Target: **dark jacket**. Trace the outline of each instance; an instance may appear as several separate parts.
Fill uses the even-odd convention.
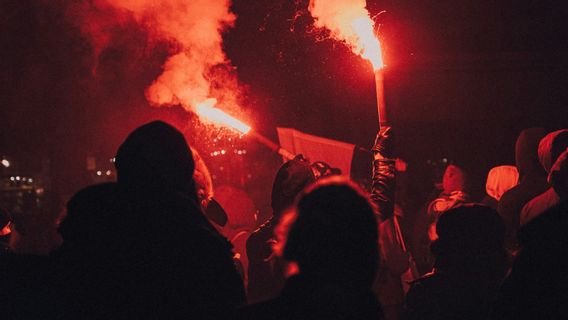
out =
[[[555,207],[537,217],[521,228],[519,235],[520,251],[516,258],[511,271],[501,288],[500,295],[494,305],[491,319],[565,319],[568,312],[568,259],[565,259],[568,255],[568,202],[564,201]]]
[[[68,204],[67,216],[60,226],[63,245],[48,258],[16,256],[3,274],[22,274],[12,280],[28,298],[27,304],[33,310],[37,301],[40,312],[44,297],[56,303],[49,304],[40,318],[89,319],[189,318],[194,319],[225,319],[236,307],[245,303],[243,286],[233,264],[230,244],[213,227],[201,212],[192,178],[194,167],[192,156],[182,134],[174,128],[162,122],[153,122],[139,128],[130,134],[119,150],[116,159],[118,182],[88,187],[75,195]],[[26,266],[18,271],[17,266]]]
[[[273,253],[272,247],[276,240],[274,236],[274,230],[280,217],[288,207],[292,205],[297,195],[307,186],[315,181],[315,177],[307,161],[297,157],[296,159],[287,162],[281,166],[276,175],[272,190],[271,200],[271,204],[273,211],[273,217],[253,232],[247,241],[247,255],[249,260],[248,275],[248,283],[247,294],[249,303],[254,303],[274,298],[280,293],[285,281],[283,271],[283,267],[281,261]]]
[[[361,290],[349,283],[342,283],[340,278],[324,282],[299,275],[288,279],[281,295],[277,298],[244,308],[238,312],[237,319],[264,320],[330,319],[340,319],[344,320],[353,319],[369,320],[374,319],[383,319],[382,310],[371,290]]]
[[[436,227],[439,238],[432,244],[432,252],[436,259],[433,272],[414,282],[411,287],[406,297],[403,318],[408,320],[421,319],[486,319],[489,313],[492,302],[497,293],[500,284],[506,272],[508,265],[507,255],[503,245],[505,228],[497,212],[485,206],[466,204],[457,208],[451,209],[441,215]]]
[[[548,186],[546,179],[546,174],[539,161],[538,156],[538,146],[540,141],[546,134],[545,130],[541,128],[530,128],[522,131],[517,140],[515,149],[516,153],[516,165],[519,172],[519,184],[503,194],[497,206],[497,210],[504,221],[506,226],[506,245],[509,250],[514,250],[516,247],[516,235],[520,225],[520,216],[522,208],[533,198],[547,190]]]

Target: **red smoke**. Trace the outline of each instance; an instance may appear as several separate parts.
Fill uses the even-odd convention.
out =
[[[167,42],[170,46],[170,54],[163,66],[163,71],[146,90],[146,98],[153,106],[164,106],[181,105],[188,110],[194,110],[196,105],[210,98],[216,98],[219,102],[218,106],[224,109],[238,109],[240,88],[235,75],[222,47],[222,33],[234,25],[236,17],[230,10],[230,0],[94,0],[83,1],[70,7],[69,14],[79,25],[83,34],[91,40],[96,60],[105,48],[113,42],[112,33],[129,21],[134,21],[149,34],[149,42]]]

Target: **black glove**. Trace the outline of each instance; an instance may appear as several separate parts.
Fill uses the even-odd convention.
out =
[[[392,128],[388,126],[382,127],[377,135],[374,147],[372,148],[375,158],[372,164],[373,166],[371,193],[371,198],[376,204],[378,208],[378,212],[380,219],[384,221],[394,215],[395,193],[395,160],[393,159],[394,151],[394,143],[392,133]]]
[[[376,137],[374,146],[373,146],[372,150],[374,154],[378,153],[384,158],[392,159],[394,156],[394,139],[392,127],[388,126],[384,126],[380,128],[380,129]]]

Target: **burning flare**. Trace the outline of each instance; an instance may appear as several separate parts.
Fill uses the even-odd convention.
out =
[[[384,66],[380,42],[374,32],[375,26],[374,22],[370,17],[367,9],[365,0],[310,0],[309,11],[315,20],[314,25],[319,28],[326,28],[331,32],[331,36],[335,39],[344,42],[351,48],[354,53],[359,55],[368,60],[372,63],[374,70],[381,70]]]
[[[217,102],[217,100],[213,98],[204,101],[196,106],[196,113],[202,120],[206,120],[213,123],[229,127],[234,129],[238,131],[243,134],[247,134],[252,128],[239,120],[227,114],[221,110],[214,107]]]

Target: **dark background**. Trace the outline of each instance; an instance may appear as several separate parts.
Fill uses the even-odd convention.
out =
[[[475,179],[476,193],[481,192],[486,173],[493,165],[514,164],[514,142],[521,129],[533,126],[543,126],[550,130],[567,126],[568,78],[568,10],[557,1],[505,0],[397,0],[367,1],[372,16],[386,9],[378,18],[386,62],[386,99],[398,140],[399,154],[415,167],[417,184],[426,160],[448,158],[466,167]],[[147,34],[131,19],[113,31],[113,44],[101,52],[95,76],[92,47],[65,14],[71,1],[0,0],[0,152],[17,160],[21,171],[38,172],[43,159],[49,159],[56,187],[68,194],[89,181],[84,176],[86,156],[110,157],[130,130],[151,119],[166,119],[182,129],[193,143],[201,139],[191,128],[191,117],[178,107],[158,109],[148,106],[143,91],[159,73],[166,56],[165,47],[147,45]],[[236,26],[225,34],[225,50],[246,90],[246,112],[257,130],[276,140],[275,126],[288,126],[310,133],[370,147],[377,129],[374,79],[370,65],[334,40],[322,40],[310,26],[312,21],[306,10],[307,1],[262,1],[234,0],[232,9],[238,16]],[[269,173],[260,185],[269,186],[277,161],[257,147],[258,152],[248,159],[254,163],[266,163]],[[196,147],[207,150],[207,146],[196,143]]]

